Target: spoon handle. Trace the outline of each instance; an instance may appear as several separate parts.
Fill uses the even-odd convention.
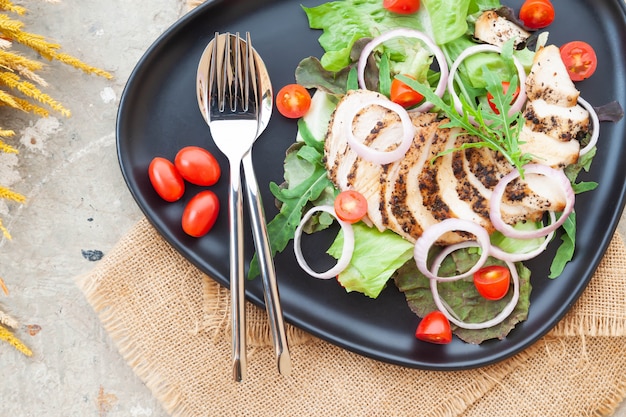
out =
[[[264,291],[264,297],[276,355],[278,369],[281,374],[286,376],[291,373],[292,365],[285,330],[285,326],[279,296],[275,271],[266,225],[264,211],[252,162],[251,151],[247,151],[243,158],[243,165],[246,189],[246,195],[250,210],[253,235]]]
[[[231,304],[233,361],[233,379],[240,382],[245,378],[247,366],[246,347],[245,292],[244,284],[245,280],[243,257],[243,211],[241,193],[241,161],[230,161],[229,212],[229,225],[230,229],[229,248]]]

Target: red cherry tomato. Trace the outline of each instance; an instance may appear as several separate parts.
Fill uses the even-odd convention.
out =
[[[597,67],[597,56],[592,46],[582,41],[572,41],[560,47],[561,57],[567,69],[571,79],[574,81],[581,81],[591,76],[595,71]]]
[[[351,190],[347,190],[339,193],[335,199],[334,204],[335,212],[338,218],[349,223],[355,223],[362,219],[367,212],[368,207],[367,205],[367,201],[363,195],[357,191]]]
[[[278,93],[276,97],[276,107],[282,115],[288,118],[299,118],[305,115],[309,110],[311,103],[311,96],[307,89],[298,84],[290,84],[283,87]]]
[[[183,212],[182,219],[182,229],[189,235],[195,237],[199,237],[203,236],[211,230],[217,219],[219,212],[219,201],[217,195],[213,192],[209,190],[205,190],[200,192],[191,199],[187,204]]]
[[[388,10],[395,13],[402,14],[410,14],[414,13],[418,11],[420,6],[420,0],[383,0],[383,7]]]
[[[554,21],[555,15],[555,9],[549,0],[526,0],[522,6],[519,15],[520,19],[528,28],[535,29],[539,29],[547,27]]]
[[[160,197],[169,202],[175,201],[181,198],[184,193],[185,187],[184,180],[172,162],[162,157],[155,157],[151,162],[149,166],[149,178],[153,187]]]
[[[494,96],[490,93],[488,93],[487,96],[488,103],[490,107],[496,114],[500,114],[498,109],[494,102],[493,103]],[[503,93],[505,94],[507,93],[510,86],[510,82],[502,82]],[[520,90],[520,89],[519,85],[517,87],[514,94],[513,94],[511,103],[513,103],[516,99],[519,94]]]
[[[416,330],[415,337],[420,340],[437,344],[446,344],[451,342],[452,338],[452,333],[449,321],[441,311],[436,310],[427,314],[420,322]]]
[[[213,155],[205,149],[195,146],[188,146],[181,149],[176,155],[174,163],[177,169],[183,178],[193,184],[201,186],[209,186],[213,185],[219,180],[221,172],[219,164]]]
[[[475,286],[480,295],[489,300],[498,300],[504,297],[508,292],[510,284],[510,272],[507,267],[498,265],[493,265],[482,268],[473,274],[473,278]]]
[[[422,101],[424,97],[421,94],[414,90],[401,80],[394,78],[391,85],[390,92],[390,100],[406,108],[408,108],[416,105]],[[411,76],[407,77],[415,78]]]

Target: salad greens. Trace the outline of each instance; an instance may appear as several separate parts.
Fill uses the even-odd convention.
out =
[[[442,282],[438,284],[439,293],[449,307],[460,320],[467,322],[482,322],[498,314],[512,297],[510,293],[502,299],[497,301],[487,300],[479,294],[474,285],[471,277],[464,279],[448,282]],[[513,312],[501,323],[488,329],[478,330],[469,330],[456,327],[452,324],[454,333],[461,339],[468,343],[479,344],[486,340],[496,338],[503,339],[516,324],[526,319],[528,313],[531,288],[530,279],[530,271],[519,262],[517,268],[520,281],[520,298]],[[436,309],[430,289],[430,280],[419,271],[413,262],[407,262],[394,276],[394,281],[399,290],[404,293],[411,310],[421,317]],[[443,262],[440,271],[441,276],[452,276],[468,270],[477,260],[479,255],[475,249],[466,251],[456,251]],[[499,261],[489,258],[485,266],[496,264],[505,265]]]
[[[297,140],[286,152],[283,184],[270,183],[270,189],[279,204],[280,212],[268,225],[273,255],[284,250],[294,235],[304,213],[312,206],[332,203],[338,191],[328,177],[324,162],[324,137],[330,118],[339,98],[349,90],[358,88],[356,77],[356,63],[362,49],[369,40],[387,31],[401,27],[422,31],[435,40],[444,53],[449,66],[467,47],[475,45],[472,36],[474,19],[485,10],[503,8],[498,0],[422,0],[422,6],[417,13],[410,15],[394,14],[383,8],[380,0],[338,0],[311,7],[303,7],[311,28],[323,30],[319,41],[325,52],[321,58],[311,57],[303,59],[296,70],[296,83],[316,90],[310,111],[298,124]],[[438,82],[439,74],[433,67],[432,53],[418,41],[396,38],[378,47],[369,59],[377,65],[368,65],[365,74],[366,84],[374,86],[382,93],[388,95],[392,78],[398,78],[419,92],[450,120],[442,127],[460,127],[478,139],[477,143],[464,144],[463,148],[486,146],[503,154],[512,165],[520,168],[531,159],[519,149],[517,138],[524,121],[523,114],[508,115],[514,92],[519,82],[512,60],[513,54],[528,68],[535,52],[527,49],[514,50],[512,41],[504,45],[502,54],[480,53],[467,58],[455,78],[461,97],[463,115],[458,115],[447,96],[439,99],[428,86]],[[412,310],[422,317],[435,308],[428,281],[411,261],[414,245],[392,231],[381,232],[362,223],[353,224],[355,238],[354,252],[349,266],[337,278],[348,292],[357,291],[373,298],[377,297],[391,278],[405,295]],[[440,295],[462,320],[482,321],[497,314],[508,299],[487,302],[477,293],[470,279],[440,284]],[[493,338],[502,338],[527,315],[531,288],[529,270],[518,262],[517,267],[520,277],[520,301],[511,316],[498,326],[483,330],[456,329],[455,334],[472,344]],[[575,245],[576,218],[573,212],[563,227],[562,241],[550,271],[550,278],[558,276],[572,257]],[[451,275],[469,269],[466,265],[477,258],[477,247],[455,251],[444,263],[440,272]],[[491,235],[492,243],[509,252],[526,252],[539,246],[543,240],[515,240],[496,232]],[[588,169],[595,152],[591,151],[566,171],[577,193],[595,188],[595,183],[574,183],[579,172]],[[323,212],[313,217],[304,230],[308,233],[328,228],[335,219]],[[327,252],[338,259],[344,246],[341,230]],[[486,101],[475,105],[489,91],[500,114],[486,111]],[[258,275],[258,264],[253,260],[248,277]],[[512,80],[510,88],[503,93],[502,79]],[[530,222],[515,227],[530,228],[541,226]]]

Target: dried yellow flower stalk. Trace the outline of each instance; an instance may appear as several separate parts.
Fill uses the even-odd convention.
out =
[[[28,357],[32,356],[32,351],[16,336],[8,329],[2,325],[0,325],[0,340],[7,342],[19,351]]]
[[[47,105],[51,108],[67,117],[71,115],[70,111],[64,107],[58,102],[48,95],[43,93],[32,83],[22,80],[19,75],[11,72],[0,72],[0,83],[5,85],[20,92],[26,96],[33,98],[43,104]]]
[[[0,14],[0,104],[9,107],[44,117],[49,117],[49,111],[44,106],[68,118],[72,114],[60,103],[41,91],[34,83],[43,87],[47,86],[46,81],[36,73],[43,68],[43,64],[38,61],[28,58],[10,50],[11,45],[16,42],[25,46],[49,60],[56,60],[90,74],[94,74],[109,79],[113,77],[110,73],[87,64],[75,57],[60,51],[61,45],[47,40],[44,36],[24,31],[24,23],[11,18],[5,14]],[[14,3],[10,0],[0,0],[0,10],[20,15],[26,14],[27,9]],[[0,186],[0,199],[4,198],[21,203],[25,201],[25,197],[5,187]],[[0,152],[11,153],[17,153],[17,150],[0,139]],[[0,137],[9,137],[14,135],[13,131],[0,129]],[[0,231],[5,238],[10,238],[10,234],[0,221]],[[57,0],[45,0],[52,3]]]
[[[11,1],[7,0],[0,0],[0,8],[7,11],[13,12],[19,15],[22,15],[26,13],[26,9],[23,7],[14,5]]]
[[[22,195],[7,188],[0,186],[0,198],[3,198],[15,201],[20,203],[24,203],[26,199],[26,197]]]

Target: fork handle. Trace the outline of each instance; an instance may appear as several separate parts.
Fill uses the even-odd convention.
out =
[[[230,278],[231,302],[233,365],[233,377],[235,381],[241,381],[245,378],[247,366],[246,349],[245,291],[244,282],[245,282],[243,256],[243,210],[241,194],[241,160],[236,161],[230,161],[229,211],[229,225],[230,229],[229,248]]]
[[[252,162],[250,150],[243,156],[243,166],[244,170],[246,195],[251,215],[251,222],[254,241],[258,257],[260,272],[264,289],[264,298],[274,345],[278,369],[281,374],[286,376],[291,373],[292,365],[288,347],[282,310],[280,302],[274,265],[265,222],[264,212],[258,185]]]

